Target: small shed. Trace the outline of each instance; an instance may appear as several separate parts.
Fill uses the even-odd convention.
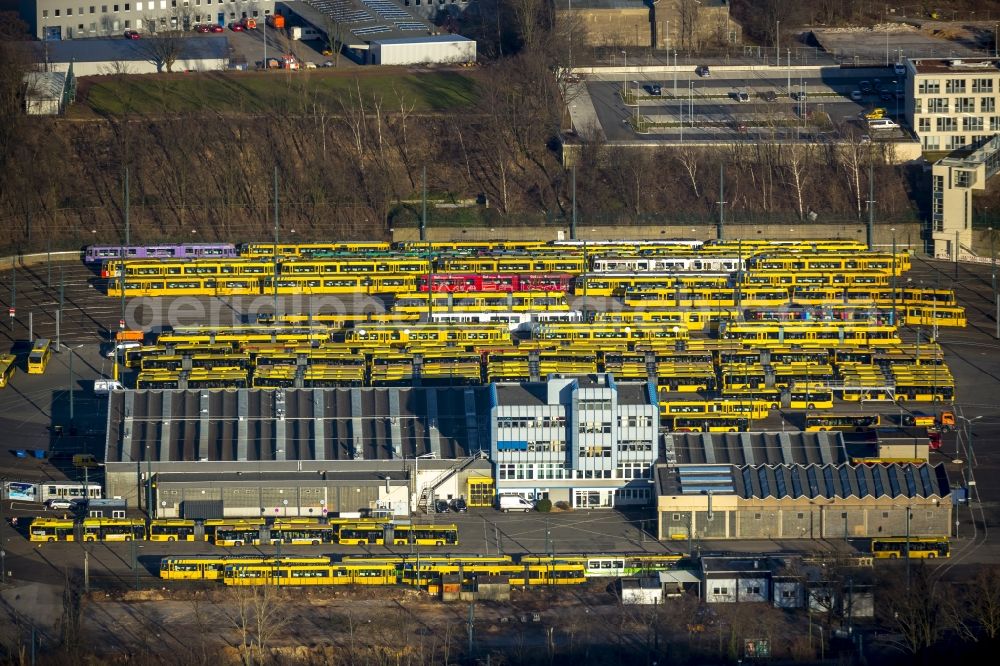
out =
[[[660,583],[664,598],[679,597],[689,591],[693,591],[697,594],[701,582],[701,578],[696,572],[682,569],[659,572]]]
[[[653,605],[662,603],[662,589],[660,585],[659,577],[643,576],[644,577],[621,578],[621,597],[623,605]]]
[[[511,597],[511,587],[508,576],[484,576],[475,577],[473,584],[475,595],[475,599],[479,600],[502,601],[509,601]]]
[[[64,101],[66,96],[67,72],[30,72],[25,75],[23,80],[25,85],[24,106],[25,113],[29,115],[60,115],[64,109]]]

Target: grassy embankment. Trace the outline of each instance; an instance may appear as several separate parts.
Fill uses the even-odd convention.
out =
[[[336,71],[324,69],[283,72],[215,72],[92,77],[81,79],[77,104],[70,110],[70,117],[81,119],[93,116],[119,116],[127,114],[153,116],[208,112],[224,115],[270,113],[281,111],[305,113],[320,105],[335,114],[360,93],[367,104],[374,98],[382,100],[384,113],[399,111],[401,101],[408,110],[417,113],[434,113],[470,107],[477,101],[475,71],[415,71],[401,68],[393,69]]]

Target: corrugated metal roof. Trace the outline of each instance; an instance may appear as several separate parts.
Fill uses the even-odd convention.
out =
[[[66,73],[54,72],[30,72],[25,75],[24,80],[26,87],[26,94],[31,99],[61,99],[65,87],[66,77]]]
[[[916,464],[842,465],[779,465],[741,466],[730,477],[734,482],[734,492],[742,498],[826,498],[869,497],[944,498],[951,494],[950,485],[943,465]]]

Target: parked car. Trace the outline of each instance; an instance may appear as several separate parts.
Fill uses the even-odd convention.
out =
[[[466,501],[462,498],[456,498],[451,501],[450,506],[452,511],[463,513],[467,511],[467,505]]]
[[[901,63],[894,64],[894,74],[898,76],[905,76],[907,71],[905,65]]]
[[[890,101],[894,99],[894,94],[889,91],[882,91],[879,96],[881,101]]]
[[[224,32],[224,30],[223,26],[216,24],[214,24],[210,26],[210,32],[215,33],[220,33]]]
[[[795,101],[806,101],[806,93],[801,91],[793,92],[791,98]]]
[[[864,93],[868,93],[872,91],[872,86],[870,82],[866,80],[859,82],[859,89]]]
[[[435,501],[435,513],[446,513],[450,512],[450,509],[448,501],[443,499]]]
[[[850,93],[850,98],[852,101],[859,102],[863,100],[863,96],[862,92],[858,90],[855,90]]]
[[[310,61],[306,61],[302,66],[306,69],[313,69],[317,68],[317,67],[316,63]]]
[[[326,67],[325,68],[334,66],[333,62],[329,60],[322,62],[322,67]]]
[[[123,34],[124,38],[134,40],[140,39],[141,35],[138,31],[134,30],[125,30]]]
[[[651,84],[647,87],[650,94],[654,96],[662,96],[662,89],[660,84]]]
[[[873,89],[876,91],[880,91],[882,88],[882,83],[880,79],[879,78],[875,78],[874,80],[873,78]]]
[[[696,67],[696,73],[698,76],[703,78],[710,77],[710,70],[708,66],[703,66]]]
[[[194,27],[194,31],[198,33],[209,33],[211,30],[211,26],[202,24],[196,24]]]
[[[73,508],[74,502],[68,499],[56,498],[55,499],[51,499],[46,502],[46,508],[52,510],[64,510]]]
[[[239,23],[232,22],[229,25],[230,30],[234,32],[240,32],[244,31],[244,26]]]
[[[732,97],[737,101],[741,103],[749,102],[749,96],[747,92],[741,91],[737,91],[732,93]]]
[[[766,102],[772,103],[777,101],[777,94],[773,91],[766,91],[760,94],[762,99]]]

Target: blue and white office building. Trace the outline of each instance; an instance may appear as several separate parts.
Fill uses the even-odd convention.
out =
[[[653,499],[653,467],[658,455],[657,437],[659,416],[655,388],[645,383],[617,383],[610,373],[584,377],[551,377],[543,383],[490,384],[491,452],[498,494],[515,494],[532,499],[548,498],[553,502],[564,501],[575,507],[590,508],[651,504]]]

